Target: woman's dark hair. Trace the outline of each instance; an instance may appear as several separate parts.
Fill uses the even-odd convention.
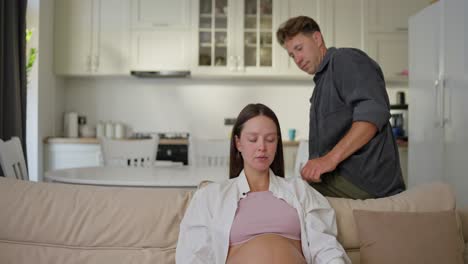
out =
[[[281,132],[279,122],[275,114],[271,109],[264,105],[259,103],[257,104],[249,104],[241,110],[239,114],[233,127],[231,138],[230,151],[230,161],[229,165],[230,169],[230,173],[229,178],[234,178],[238,177],[240,173],[244,168],[244,163],[241,153],[237,150],[236,143],[236,135],[239,139],[243,128],[244,124],[249,120],[255,117],[260,116],[265,116],[271,119],[275,123],[277,130],[277,147],[274,159],[270,167],[276,176],[284,177],[284,169],[283,150]]]
[[[283,46],[286,40],[295,36],[300,33],[307,35],[311,34],[315,32],[320,32],[320,28],[316,21],[309,17],[305,16],[294,17],[289,19],[280,26],[276,33],[277,39],[280,45]]]

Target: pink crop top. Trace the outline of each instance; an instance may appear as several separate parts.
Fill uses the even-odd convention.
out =
[[[261,192],[249,192],[246,197],[242,199],[238,202],[238,206],[230,233],[230,245],[234,245],[243,243],[256,236],[267,233],[277,234],[295,240],[300,240],[301,229],[297,211],[285,201],[277,198],[269,191]]]

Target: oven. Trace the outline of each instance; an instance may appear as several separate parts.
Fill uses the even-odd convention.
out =
[[[189,133],[183,132],[168,132],[160,133],[153,132],[155,133],[135,133],[131,138],[148,138],[156,134],[159,136],[159,141],[157,153],[156,160],[165,161],[182,162],[184,165],[188,165],[188,159]]]

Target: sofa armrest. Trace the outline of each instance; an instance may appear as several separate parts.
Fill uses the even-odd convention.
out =
[[[468,243],[468,207],[466,207],[464,208],[458,209],[458,213],[460,217],[461,221],[462,228],[463,232],[463,235],[465,243]]]

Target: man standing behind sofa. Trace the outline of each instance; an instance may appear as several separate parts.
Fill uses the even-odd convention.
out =
[[[389,121],[389,102],[383,74],[378,64],[360,50],[351,48],[326,48],[319,26],[313,19],[305,16],[298,16],[290,19],[280,26],[277,32],[277,40],[287,51],[301,70],[314,76],[315,87],[310,101],[309,128],[309,160],[301,170],[302,177],[325,196],[341,197],[359,199],[375,198],[389,196],[400,192],[405,189],[400,166],[398,150]]]

